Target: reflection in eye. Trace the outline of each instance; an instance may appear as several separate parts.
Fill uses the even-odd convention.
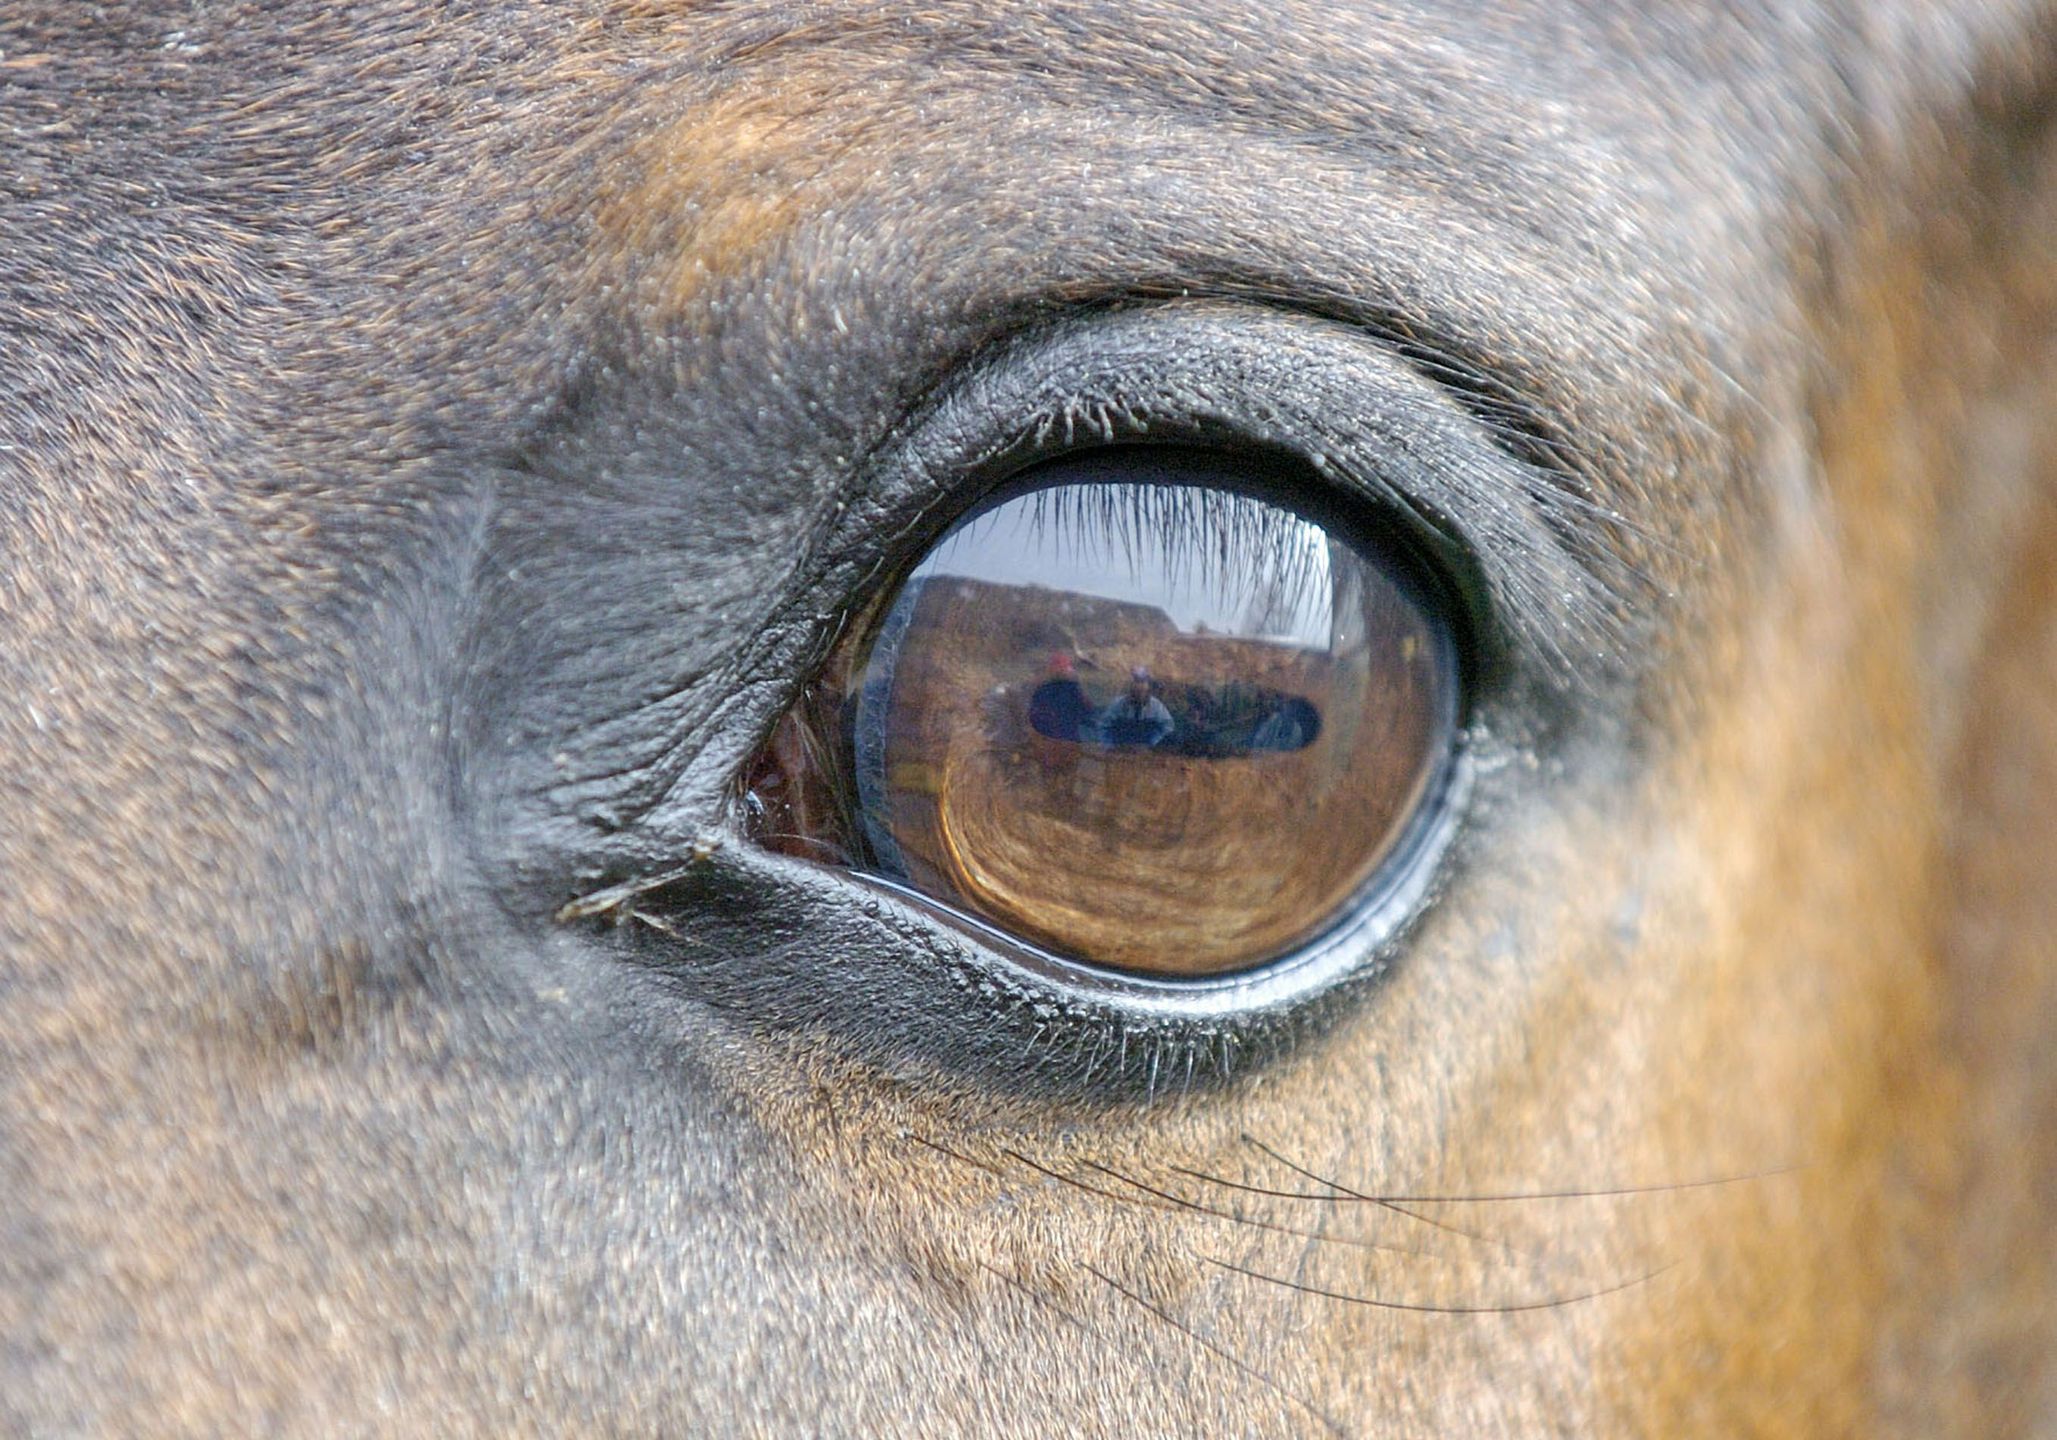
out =
[[[1144,665],[1131,669],[1129,692],[1103,707],[1093,706],[1069,653],[1052,652],[1048,677],[1029,695],[1026,714],[1029,725],[1040,737],[1074,743],[1096,743],[1109,746],[1144,746],[1170,753],[1218,757],[1249,753],[1254,750],[1296,750],[1312,742],[1320,727],[1319,712],[1310,700],[1231,681],[1219,686],[1180,684],[1162,685]]]
[[[893,597],[862,654],[850,647],[782,725],[746,780],[746,799],[759,842],[789,853],[841,859],[1050,952],[1115,969],[1189,978],[1232,972],[1289,953],[1344,916],[1400,841],[1450,755],[1457,703],[1456,659],[1448,629],[1399,565],[1289,509],[1250,494],[1236,460],[1199,451],[1112,450],[1048,465],[944,535]]]

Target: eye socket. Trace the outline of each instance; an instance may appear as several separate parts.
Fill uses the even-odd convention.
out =
[[[1399,549],[1271,497],[1266,463],[1200,450],[1130,447],[1072,456],[1032,469],[943,534],[868,624],[857,626],[744,775],[744,809],[755,840],[773,851],[839,862],[1042,952],[1118,973],[1192,981],[1247,971],[1295,952],[1353,913],[1429,806],[1454,749],[1460,687],[1455,642],[1441,609]]]

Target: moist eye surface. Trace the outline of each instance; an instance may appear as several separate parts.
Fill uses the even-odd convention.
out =
[[[925,554],[870,626],[788,716],[748,779],[748,803],[759,841],[794,854],[840,859],[1032,946],[1093,967],[1170,978],[1223,976],[1287,955],[1348,915],[1421,808],[1453,745],[1459,683],[1450,629],[1398,553],[1253,490],[1253,466],[1213,452],[1134,448],[1071,458],[1039,467],[954,526]]]

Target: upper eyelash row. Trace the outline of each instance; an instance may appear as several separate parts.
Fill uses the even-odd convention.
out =
[[[1129,567],[1132,578],[1149,575],[1170,588],[1195,587],[1261,597],[1281,612],[1290,612],[1313,589],[1326,583],[1325,535],[1319,527],[1284,507],[1229,490],[1179,483],[1111,482],[1095,487],[1067,486],[1032,491],[1026,498],[1033,533],[1053,532],[1061,547],[1068,536],[1074,556],[1117,559]],[[950,533],[923,563],[946,563],[954,547],[973,543],[993,517],[991,509],[974,514]],[[1208,546],[1185,543],[1202,534],[1212,539]]]

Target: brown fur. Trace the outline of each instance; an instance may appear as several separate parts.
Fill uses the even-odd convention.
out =
[[[597,0],[562,6],[10,5],[0,28],[0,1056],[0,1428],[31,1433],[1482,1434],[2039,1435],[2057,1429],[2057,908],[2057,404],[2057,15],[2039,4],[1349,6],[1200,4],[712,6]],[[1305,362],[1261,416],[1245,371],[1192,368],[1177,395],[1234,423],[1320,439],[1338,477],[1395,463],[1374,423],[1405,410],[1480,439],[1494,603],[1535,663],[1475,739],[1486,766],[1441,884],[1384,976],[1194,1088],[1095,1088],[1056,1040],[1019,1044],[990,993],[937,980],[938,936],[829,875],[754,855],[725,829],[728,785],[836,631],[948,505],[920,484],[1000,450],[1046,333],[1127,345],[1063,422],[1105,423],[1175,334]],[[567,899],[696,858],[690,881],[619,928],[556,919]]]

